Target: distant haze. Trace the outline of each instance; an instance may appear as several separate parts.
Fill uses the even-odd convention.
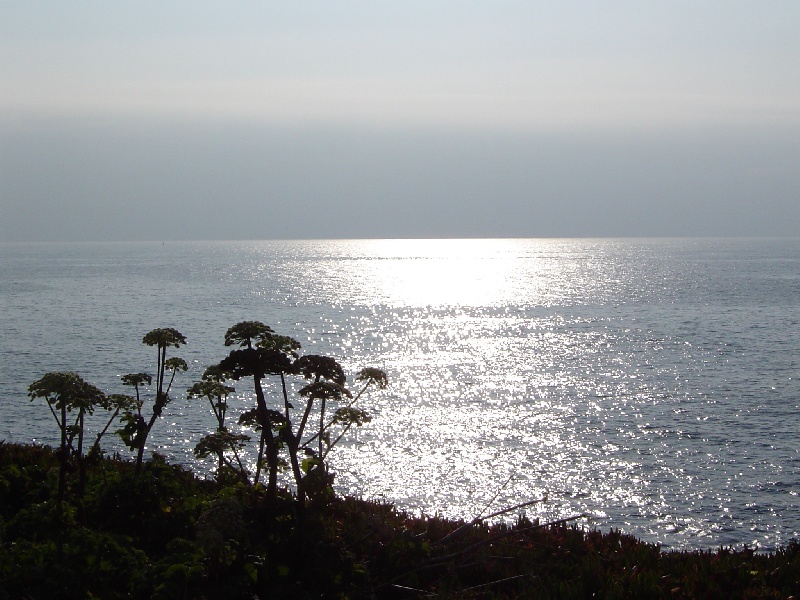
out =
[[[377,237],[796,236],[800,234],[800,8],[796,1],[528,2],[155,2],[0,2],[0,241],[344,238]]]

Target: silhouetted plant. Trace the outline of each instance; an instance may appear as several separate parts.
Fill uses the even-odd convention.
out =
[[[152,377],[146,373],[134,373],[121,376],[122,385],[133,387],[135,391],[135,397],[132,406],[125,411],[122,417],[123,427],[117,431],[118,434],[126,445],[133,450],[137,449],[140,440],[146,427],[146,422],[142,413],[144,399],[142,396],[143,386],[152,384]]]
[[[218,472],[218,478],[222,480],[225,466],[245,483],[250,483],[247,469],[242,462],[240,452],[251,438],[243,434],[235,434],[224,428],[202,438],[195,447],[193,451],[195,456],[200,459],[204,459],[212,455],[217,456],[219,461]],[[229,456],[228,451],[232,454],[235,460],[235,465]]]
[[[226,380],[252,377],[257,406],[240,414],[239,424],[254,428],[259,436],[258,458],[251,483],[258,483],[263,469],[267,472],[267,497],[274,499],[277,495],[278,473],[282,468],[291,467],[299,502],[310,492],[319,497],[330,492],[332,479],[325,463],[328,454],[353,425],[359,426],[370,421],[367,411],[352,406],[370,386],[386,387],[386,375],[378,369],[363,369],[355,379],[365,384],[355,397],[346,386],[346,377],[341,366],[334,358],[317,355],[299,356],[300,344],[291,337],[279,335],[259,321],[244,321],[230,328],[225,335],[225,346],[238,346],[219,364],[207,369],[200,380],[187,390],[189,398],[207,398],[217,424],[216,430],[199,441],[194,450],[198,459],[216,455],[218,474],[234,472],[242,482],[251,482],[251,474],[240,454],[250,436],[232,432],[227,428],[228,397],[235,389],[225,384]],[[170,400],[170,391],[178,371],[187,371],[186,362],[176,357],[167,358],[167,348],[182,346],[186,340],[176,329],[154,329],[143,337],[143,343],[157,348],[157,371],[155,377],[143,372],[122,375],[122,384],[133,388],[134,394],[99,395],[90,405],[79,409],[74,426],[59,416],[51,404],[51,412],[63,428],[64,457],[69,454],[73,438],[77,436],[79,461],[83,456],[84,416],[98,405],[114,413],[96,437],[92,452],[101,455],[100,441],[116,418],[121,414],[122,426],[117,432],[128,447],[136,451],[135,476],[141,472],[145,446],[151,430]],[[280,384],[277,402],[268,404],[262,382],[267,376],[278,376]],[[287,383],[287,377],[301,377],[311,381],[296,392],[300,405],[296,414]],[[148,399],[152,401],[151,413],[147,416],[145,408]],[[344,404],[330,412],[330,403]],[[44,381],[34,385],[44,388]]]
[[[215,365],[206,369],[200,381],[195,384],[186,391],[189,398],[203,398],[207,399],[217,422],[217,427],[215,432],[203,437],[194,449],[195,456],[199,458],[205,458],[214,453],[217,457],[217,471],[218,477],[222,477],[224,466],[236,472],[245,481],[249,481],[248,472],[241,461],[238,451],[243,447],[245,441],[250,440],[249,436],[231,434],[227,428],[225,422],[228,407],[227,400],[229,394],[235,392],[234,388],[223,383],[230,375],[224,372],[219,366]],[[226,456],[226,452],[232,452],[236,461],[236,467]]]
[[[340,441],[353,425],[360,426],[370,421],[372,417],[364,410],[353,406],[372,385],[383,390],[388,383],[388,378],[382,370],[375,368],[366,368],[361,370],[356,377],[356,381],[365,382],[360,391],[354,396],[345,386],[346,378],[340,365],[333,358],[314,355],[309,355],[300,358],[295,365],[296,373],[314,381],[297,392],[303,397],[307,399],[305,409],[295,438],[299,443],[299,449],[305,452],[307,456],[303,462],[303,472],[302,485],[297,485],[300,489],[320,497],[329,497],[332,492],[331,486],[333,478],[328,469],[326,458],[334,446]],[[314,434],[303,440],[310,412],[316,400],[319,405],[319,424]],[[341,401],[349,399],[347,404],[335,410],[331,419],[325,422],[328,401]],[[311,447],[316,442],[316,451]]]
[[[352,407],[372,385],[380,389],[385,389],[388,384],[388,378],[385,372],[377,368],[369,367],[361,370],[356,377],[356,381],[364,382],[363,387],[350,401],[347,405],[336,410],[332,419],[320,429],[318,433],[312,436],[304,443],[306,447],[321,435],[328,433],[330,429],[337,425],[342,428],[331,442],[329,434],[326,441],[327,448],[322,457],[323,460],[334,446],[339,442],[353,425],[359,426],[371,421],[371,416],[362,409]]]
[[[330,439],[325,429],[325,410],[327,401],[340,401],[346,397],[351,398],[352,394],[343,385],[330,381],[321,381],[317,380],[299,390],[299,394],[308,399],[307,408],[316,400],[320,402],[319,417],[319,428],[315,436],[318,442],[318,452],[309,451],[310,456],[303,461],[303,470],[305,474],[300,483],[299,487],[303,492],[307,492],[318,498],[327,496],[332,489],[333,479],[330,475],[324,460],[326,453],[326,449],[330,447]],[[308,442],[303,447],[308,450]]]
[[[225,386],[224,382],[230,378],[230,374],[223,371],[217,364],[206,369],[202,376],[200,381],[196,383],[186,391],[189,398],[205,398],[208,400],[213,413],[217,421],[217,430],[225,429],[225,420],[228,406],[227,401],[228,396],[236,390],[232,386]]]
[[[297,439],[302,438],[314,400],[318,399],[322,401],[320,428],[320,432],[324,425],[324,417],[325,403],[328,398],[339,399],[344,395],[351,395],[344,387],[346,380],[343,369],[334,358],[316,355],[308,355],[300,358],[295,365],[296,372],[306,378],[313,380],[312,384],[301,389],[299,393],[308,399],[304,413],[297,431]],[[323,379],[327,383],[331,385],[323,385]]]
[[[124,413],[135,409],[136,405],[136,399],[131,396],[122,394],[107,395],[103,404],[103,408],[114,411],[103,428],[97,435],[94,443],[90,451],[90,455],[99,457],[102,453],[100,445],[101,440],[120,413]]]
[[[78,459],[80,477],[79,492],[82,496],[85,480],[85,468],[83,452],[83,444],[85,432],[85,415],[94,413],[95,407],[107,407],[105,394],[94,386],[86,382],[75,372],[50,372],[29,386],[29,395],[32,400],[39,397],[44,397],[60,430],[58,497],[59,502],[63,501],[66,485],[66,476],[69,465],[69,457],[73,452]],[[68,422],[68,414],[78,412],[73,423]],[[72,445],[77,435],[77,449]]]
[[[277,335],[273,332],[259,340],[258,344],[260,349],[266,351],[267,374],[279,376],[284,409],[282,419],[274,414],[272,423],[276,430],[280,441],[279,448],[287,447],[289,456],[289,464],[296,482],[300,482],[302,478],[302,472],[300,462],[298,458],[299,438],[294,435],[291,424],[291,411],[294,407],[290,402],[287,387],[286,376],[295,373],[295,362],[298,357],[297,351],[302,347],[298,341],[288,336]],[[302,501],[304,496],[301,488],[298,484],[298,499]],[[283,467],[283,461],[279,461],[279,468]]]
[[[175,357],[166,358],[167,347],[177,348],[186,343],[185,337],[174,328],[159,328],[151,331],[144,336],[142,342],[149,346],[155,346],[157,350],[157,370],[155,382],[155,394],[150,418],[146,420],[143,414],[144,399],[142,395],[142,387],[153,383],[151,375],[144,373],[129,374],[122,377],[123,384],[134,387],[136,392],[135,409],[126,411],[123,417],[124,426],[118,433],[126,444],[137,451],[135,474],[140,475],[146,441],[156,421],[162,414],[163,410],[170,401],[169,392],[177,372],[187,370],[188,366],[183,359]],[[168,371],[170,375],[169,381],[165,383]]]
[[[255,417],[260,428],[260,448],[266,448],[267,466],[268,470],[267,493],[268,498],[274,499],[277,494],[278,454],[278,441],[273,431],[274,415],[271,415],[267,406],[262,384],[263,379],[269,371],[269,361],[272,357],[270,352],[264,348],[253,347],[259,342],[274,333],[272,329],[262,323],[255,321],[246,321],[229,328],[225,335],[225,346],[239,345],[241,349],[231,351],[228,357],[221,361],[219,367],[224,371],[230,373],[231,378],[238,380],[244,377],[252,377],[257,404]],[[261,465],[259,460],[256,471],[256,481],[258,480]],[[258,453],[261,457],[262,450]]]
[[[309,492],[319,497],[329,492],[332,479],[325,465],[325,458],[331,449],[353,425],[359,426],[371,420],[367,413],[352,406],[372,384],[384,388],[387,381],[385,373],[377,369],[364,369],[356,379],[366,383],[356,397],[345,387],[346,377],[342,368],[336,360],[330,357],[316,355],[298,356],[300,344],[291,337],[276,334],[271,328],[258,321],[246,321],[238,324],[228,330],[225,337],[225,345],[238,344],[242,349],[232,351],[219,365],[220,370],[230,373],[231,378],[253,377],[257,407],[240,415],[240,424],[252,427],[261,434],[254,481],[258,481],[265,452],[268,473],[267,494],[273,498],[276,492],[278,471],[286,464],[280,457],[280,449],[286,449],[295,484],[298,501],[303,502]],[[268,407],[262,381],[269,375],[279,376],[283,408],[283,413]],[[300,376],[312,381],[297,392],[303,402],[303,409],[298,424],[293,419],[294,404],[290,401],[287,376]],[[333,417],[326,422],[328,403],[350,399],[347,405],[335,411]],[[315,406],[318,413],[318,424],[309,438],[305,439],[311,415]],[[332,429],[338,427],[338,436],[332,437]],[[310,445],[316,440],[316,450]]]

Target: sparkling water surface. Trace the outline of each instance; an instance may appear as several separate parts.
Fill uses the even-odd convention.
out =
[[[303,352],[336,356],[351,376],[363,366],[378,366],[389,373],[390,387],[365,399],[373,421],[350,435],[331,455],[339,491],[389,501],[404,509],[466,519],[539,497],[547,500],[524,509],[528,517],[549,520],[585,513],[584,526],[619,529],[671,549],[750,544],[769,551],[800,536],[800,366],[800,240],[719,239],[555,240],[388,240],[58,244],[0,244],[0,401],[5,409],[0,440],[56,443],[55,426],[42,400],[28,401],[27,386],[48,371],[74,370],[107,392],[122,392],[119,375],[154,369],[155,353],[140,340],[155,327],[177,327],[189,340],[178,352],[191,366],[175,383],[174,400],[152,432],[149,447],[206,474],[212,465],[196,462],[191,448],[216,425],[206,404],[187,400],[182,392],[228,353],[222,342],[226,329],[241,320],[259,320],[303,343]],[[231,401],[233,418],[254,404],[242,381]]]

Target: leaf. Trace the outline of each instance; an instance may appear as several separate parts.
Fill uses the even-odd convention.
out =
[[[375,384],[380,389],[385,389],[388,384],[388,377],[384,371],[380,369],[372,367],[368,367],[361,370],[356,376],[356,381],[364,381],[368,384]]]
[[[301,349],[301,344],[293,338],[286,336],[271,333],[258,341],[258,346],[262,348],[279,352],[290,357],[297,358],[296,350]]]
[[[167,359],[165,363],[165,368],[175,371],[187,371],[188,367],[187,363],[182,358],[176,357],[172,357]]]
[[[146,429],[146,424],[143,418],[137,414],[132,412],[127,412],[120,418],[124,426],[116,432],[130,450],[138,449],[142,439],[141,435]]]
[[[319,465],[319,461],[316,456],[312,456],[305,459],[301,462],[301,468],[304,473],[309,473],[314,467]]]
[[[177,348],[186,343],[186,338],[180,332],[173,328],[159,328],[151,331],[144,336],[142,342],[149,346],[156,346],[159,348],[173,347]]]
[[[29,386],[29,396],[32,400],[41,396],[56,409],[64,408],[68,411],[77,410],[82,410],[91,415],[95,406],[102,406],[106,401],[105,394],[99,389],[83,380],[79,375],[73,372],[50,372]]]
[[[238,345],[242,347],[251,347],[254,341],[257,342],[268,336],[269,334],[274,333],[271,328],[259,321],[243,321],[228,329],[225,335],[224,346]]]
[[[298,393],[303,396],[317,399],[334,400],[340,400],[345,396],[349,398],[353,396],[348,390],[341,385],[330,381],[318,381],[310,384],[300,389]]]
[[[245,348],[231,351],[227,357],[221,361],[220,366],[229,373],[231,378],[237,380],[242,378],[255,376],[261,378],[267,374],[267,365],[263,357],[264,349]]]
[[[258,576],[258,569],[253,563],[249,562],[244,564],[243,568],[252,582],[257,584]]]
[[[128,386],[135,387],[146,384],[149,385],[152,383],[152,378],[150,374],[144,373],[135,373],[133,374],[127,374],[122,376],[121,380],[123,384]]]
[[[112,410],[128,411],[136,408],[136,399],[132,396],[121,394],[112,394],[106,397],[106,405],[103,407],[108,410]]]
[[[230,378],[230,374],[225,371],[218,365],[212,365],[206,368],[201,378],[204,381],[222,382]]]
[[[230,450],[239,450],[244,448],[246,444],[252,438],[243,434],[236,434],[224,429],[203,437],[194,448],[193,452],[196,457],[202,459],[206,458],[212,455],[216,456]]]
[[[344,407],[336,410],[332,419],[334,423],[360,426],[371,421],[372,417],[365,411],[361,409],[352,407]]]
[[[223,384],[217,381],[205,380],[194,384],[194,385],[187,390],[187,395],[191,398],[200,398],[204,397],[210,399],[225,397],[234,392],[235,388]]]
[[[295,367],[298,373],[307,379],[323,379],[343,386],[346,381],[343,369],[336,360],[330,357],[315,355],[307,355],[298,359],[295,363]]]
[[[238,424],[249,427],[251,427],[257,431],[261,430],[260,424],[258,420],[258,413],[257,409],[252,409],[242,413],[238,420]]]

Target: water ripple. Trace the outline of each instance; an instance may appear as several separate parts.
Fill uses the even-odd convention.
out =
[[[180,352],[192,369],[179,384],[181,390],[227,352],[221,342],[226,328],[241,320],[259,319],[302,342],[306,351],[336,355],[351,373],[367,364],[388,371],[392,386],[365,403],[375,419],[347,439],[332,460],[342,492],[388,499],[406,509],[468,519],[482,512],[496,494],[493,509],[547,496],[547,500],[523,509],[529,517],[547,520],[585,513],[586,527],[615,527],[666,547],[685,548],[747,543],[767,550],[800,536],[800,453],[794,440],[800,424],[800,388],[796,356],[800,355],[800,244],[795,240],[367,240],[363,241],[152,244],[0,245],[2,368],[0,398],[16,407],[3,424],[0,439],[54,441],[48,413],[26,399],[26,386],[47,371],[76,370],[106,390],[120,391],[118,375],[152,367],[151,349],[140,345],[141,335],[156,326],[176,326],[190,341]],[[196,463],[190,450],[214,423],[205,405],[177,397],[153,432],[151,448],[208,474],[213,465]],[[243,383],[230,403],[232,421],[253,403]]]

